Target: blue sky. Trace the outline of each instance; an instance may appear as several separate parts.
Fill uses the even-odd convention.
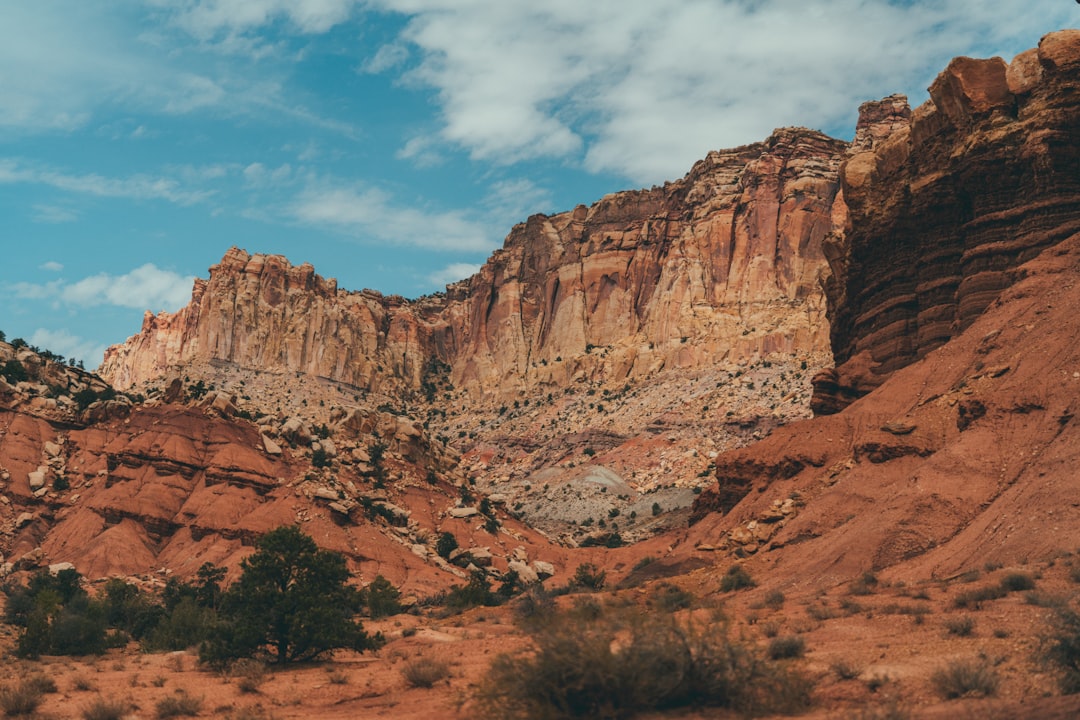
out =
[[[764,139],[776,127],[801,124],[850,139],[859,103],[901,91],[920,104],[934,75],[955,55],[1013,57],[1047,32],[1080,24],[1080,6],[1071,0],[904,2],[881,0],[588,0],[101,0],[8,0],[0,11],[0,331],[96,366],[104,348],[138,331],[144,310],[175,310],[187,302],[192,284],[233,245],[309,262],[344,288],[419,296],[471,273],[499,245],[512,225],[537,212],[554,213],[614,191],[676,180],[709,151]]]

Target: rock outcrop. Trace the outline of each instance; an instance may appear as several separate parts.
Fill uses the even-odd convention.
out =
[[[930,100],[911,112],[899,96],[862,106],[859,132],[840,173],[848,212],[845,232],[829,239],[825,248],[832,274],[826,281],[836,373],[819,377],[816,412],[833,412],[877,386],[892,372],[924,356],[970,325],[1017,276],[1016,267],[1080,228],[1080,56],[1080,31],[1068,30],[1045,36],[1038,49],[1022,53],[1009,64],[1000,59],[955,58],[930,86]]]
[[[234,248],[195,285],[191,304],[174,314],[146,315],[141,333],[108,351],[101,373],[119,388],[128,388],[181,367],[219,362],[270,372],[301,372],[384,394],[420,389],[435,370],[443,372],[454,385],[498,400],[537,386],[559,387],[577,378],[641,378],[664,368],[688,368],[757,355],[827,352],[825,301],[817,279],[825,263],[821,245],[843,208],[836,174],[846,144],[809,130],[782,129],[762,143],[710,154],[682,180],[646,190],[613,194],[592,205],[549,217],[540,214],[513,228],[505,243],[474,277],[449,287],[446,293],[411,302],[369,291],[347,292],[316,274],[310,265],[292,266],[281,256],[250,255]]]

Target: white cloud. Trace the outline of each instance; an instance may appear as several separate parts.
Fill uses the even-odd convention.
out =
[[[442,164],[447,160],[437,149],[440,144],[438,138],[427,135],[420,135],[409,139],[405,144],[396,154],[397,158],[412,160],[417,167],[424,168],[434,167]]]
[[[474,158],[504,164],[541,156],[582,160],[588,170],[618,172],[645,184],[679,176],[708,150],[760,140],[774,127],[797,124],[825,129],[850,128],[859,103],[895,92],[912,92],[919,103],[932,76],[954,55],[1009,55],[1035,45],[1040,35],[1075,22],[1073,5],[1054,0],[1035,0],[1021,7],[1011,3],[989,4],[967,0],[899,3],[888,0],[825,0],[812,1],[674,0],[662,3],[627,3],[622,0],[550,0],[544,3],[429,0],[373,0],[373,5],[410,16],[401,38],[415,47],[420,62],[405,78],[435,90],[442,113],[441,140],[468,150]],[[407,145],[403,157],[420,156]]]
[[[409,50],[405,45],[398,43],[391,43],[380,47],[370,59],[363,63],[359,70],[363,73],[376,74],[399,67],[409,58]]]
[[[73,222],[79,218],[79,214],[75,210],[65,207],[47,204],[36,204],[32,206],[33,212],[33,221],[41,223],[57,224]]]
[[[70,174],[31,164],[26,164],[16,160],[0,158],[0,184],[30,183],[47,185],[68,192],[101,197],[122,198],[141,200],[160,199],[182,205],[189,205],[208,199],[214,193],[206,190],[191,190],[183,188],[175,179],[138,174],[125,178],[110,178],[95,174]]]
[[[493,217],[506,227],[531,215],[541,212],[549,212],[552,201],[551,193],[546,189],[525,178],[495,182],[491,187],[484,203]]]
[[[195,277],[191,276],[182,276],[172,271],[159,269],[154,264],[148,263],[122,275],[113,275],[102,273],[84,278],[73,283],[61,279],[42,284],[21,282],[10,286],[15,296],[22,299],[38,300],[51,299],[61,303],[81,306],[96,305],[110,305],[141,310],[174,311],[184,306],[190,299]]]
[[[436,250],[489,251],[493,246],[483,226],[469,219],[461,211],[430,212],[398,204],[385,192],[374,188],[365,189],[321,187],[306,190],[291,209],[293,216],[304,222],[336,228],[362,239],[385,242],[401,246],[412,246]]]
[[[246,32],[266,25],[280,18],[284,19],[304,33],[322,33],[349,18],[358,0],[188,0],[180,3],[170,1],[158,3],[170,7],[180,6],[175,15],[177,23],[198,37],[208,38],[221,33],[229,34]]]
[[[62,271],[64,267],[61,263],[54,261],[48,261],[39,266],[40,270],[41,269],[54,272],[58,272]]]
[[[82,338],[65,329],[53,330],[38,328],[27,341],[31,344],[69,358],[81,359],[87,368],[97,367],[102,361],[106,345]]]
[[[453,263],[428,275],[428,280],[433,284],[439,286],[445,286],[463,279],[470,277],[479,271],[482,266],[478,264],[462,263]]]

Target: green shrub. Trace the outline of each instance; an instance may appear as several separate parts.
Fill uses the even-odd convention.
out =
[[[566,612],[533,634],[534,652],[500,656],[494,661],[476,696],[481,716],[491,718],[625,718],[641,712],[658,711],[690,706],[730,708],[744,714],[789,713],[807,708],[811,681],[789,669],[764,659],[752,649],[730,640],[724,621],[679,622],[665,614],[646,615],[630,611],[589,618]]]
[[[1007,574],[1001,581],[1000,586],[1005,592],[1013,592],[1034,590],[1036,584],[1034,578],[1030,575],[1025,573],[1016,572]]]
[[[964,697],[989,697],[996,693],[999,680],[993,669],[984,660],[957,660],[935,671],[931,676],[931,680],[937,691],[945,700]]]
[[[367,605],[371,618],[378,618],[386,617],[398,614],[403,610],[399,601],[400,591],[385,577],[379,574],[373,580],[361,593],[361,599]]]
[[[402,675],[410,687],[427,689],[450,676],[450,669],[448,664],[440,660],[429,658],[420,657],[406,663],[401,670]]]
[[[755,587],[756,583],[745,569],[740,565],[732,565],[721,579],[720,586],[721,591],[726,592]]]
[[[14,384],[25,381],[29,379],[28,373],[22,363],[16,359],[11,359],[6,361],[0,369],[0,376],[3,376],[10,384]]]
[[[449,532],[443,532],[437,540],[435,549],[437,554],[447,560],[452,552],[459,547],[458,542],[453,534]]]
[[[469,582],[465,585],[453,587],[446,597],[446,606],[460,610],[480,606],[493,606],[498,604],[498,599],[491,589],[490,582],[482,570],[476,570],[471,574]]]
[[[582,563],[576,570],[570,584],[575,589],[595,592],[602,590],[606,582],[606,572],[599,569],[591,563]]]
[[[796,636],[786,636],[782,637],[776,637],[769,642],[767,653],[770,659],[774,660],[787,659],[802,657],[805,652],[805,642],[802,637]]]

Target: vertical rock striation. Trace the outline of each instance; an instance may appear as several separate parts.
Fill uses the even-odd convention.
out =
[[[1077,230],[1080,211],[1080,30],[1067,30],[1045,36],[1037,49],[1020,54],[1009,65],[999,58],[984,60],[957,58],[932,82],[929,101],[910,112],[899,96],[862,106],[860,126],[876,126],[876,132],[860,132],[840,173],[848,213],[845,232],[830,240],[825,250],[832,271],[826,281],[836,370],[818,376],[814,411],[831,413],[880,384],[887,375],[923,356],[965,328],[1014,280],[1013,269]]]
[[[606,380],[642,377],[666,368],[693,367],[771,353],[827,354],[828,340],[819,275],[825,264],[822,245],[843,209],[837,174],[846,144],[813,131],[789,127],[756,144],[709,154],[681,180],[650,189],[611,194],[593,205],[551,216],[535,215],[513,229],[503,245],[474,277],[449,287],[446,293],[412,302],[368,291],[347,293],[316,274],[309,264],[293,267],[281,256],[250,255],[234,248],[195,287],[191,304],[174,314],[146,315],[141,333],[108,351],[101,373],[121,389],[191,364],[222,362],[272,372],[302,372],[380,392],[417,389],[433,359],[449,365],[453,383],[495,399],[540,386],[558,386],[583,377]]]

